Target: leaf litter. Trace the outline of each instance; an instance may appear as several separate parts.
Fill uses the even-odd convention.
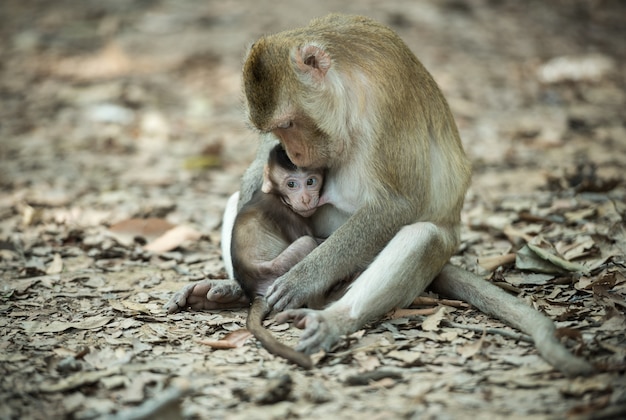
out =
[[[9,2],[0,6],[1,106],[0,111],[0,279],[0,418],[250,418],[394,417],[423,418],[484,416],[530,418],[620,418],[626,410],[626,187],[624,183],[626,147],[624,80],[617,74],[624,64],[622,6],[616,2],[600,7],[586,3],[576,14],[568,4],[532,2],[532,8],[505,2],[500,5],[423,2],[419,5],[354,2],[338,7],[391,23],[432,72],[448,98],[474,166],[474,181],[463,212],[462,245],[453,262],[475,271],[555,319],[561,340],[574,352],[592,362],[600,373],[588,378],[566,379],[540,359],[527,337],[461,303],[430,294],[351,335],[331,351],[314,355],[316,369],[306,373],[267,353],[245,330],[246,310],[165,314],[161,306],[174,291],[191,281],[226,278],[219,252],[221,212],[253,155],[255,141],[242,122],[239,73],[243,46],[271,28],[292,26],[301,9],[290,5],[270,21],[261,4],[246,1],[240,4],[190,4],[178,8],[166,2],[100,5],[51,2],[32,9],[28,3]],[[284,342],[294,346],[301,332],[285,325],[271,326],[272,332]],[[328,12],[322,4],[310,6],[312,16]],[[592,38],[584,34],[591,20],[597,33]],[[498,39],[508,39],[519,48],[505,47]]]

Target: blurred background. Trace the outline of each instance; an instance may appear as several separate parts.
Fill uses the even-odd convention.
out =
[[[575,418],[608,418],[624,408],[626,274],[624,270],[626,199],[626,2],[619,0],[422,0],[418,1],[108,0],[1,0],[0,5],[0,385],[0,418],[94,418],[145,402],[180,378],[195,393],[182,404],[186,418],[293,418],[330,417],[406,418],[525,417],[587,415]],[[162,308],[172,292],[195,280],[225,277],[219,251],[221,212],[255,153],[257,138],[245,123],[239,72],[247,46],[261,35],[299,26],[332,11],[367,15],[393,27],[433,75],[448,100],[475,171],[463,214],[462,246],[454,260],[484,275],[554,318],[571,348],[607,373],[576,382],[555,373],[527,343],[459,328],[423,332],[420,318],[398,315],[350,338],[349,346],[327,355],[318,369],[305,375],[250,343],[236,349],[212,350],[200,340],[219,340],[245,326],[245,310],[166,315]],[[565,269],[522,261],[520,248],[532,238],[554,247]],[[279,397],[290,401],[259,407],[253,395],[274,392],[266,372],[281,372],[294,381]],[[405,373],[402,379],[385,378],[368,387],[348,386],[343,379],[382,367]],[[471,309],[447,309],[446,318],[462,324],[507,327]],[[273,330],[288,345],[297,342],[298,330],[282,328]],[[179,226],[178,237],[155,243]]]
[[[529,192],[545,185],[548,177],[575,170],[581,162],[592,163],[603,177],[623,173],[626,160],[625,105],[626,6],[620,1],[435,1],[175,1],[159,0],[121,1],[33,1],[4,0],[0,5],[0,184],[2,191],[0,214],[4,220],[15,212],[17,203],[59,208],[81,207],[77,222],[89,224],[121,220],[131,215],[166,214],[174,221],[194,221],[206,232],[215,230],[226,195],[237,189],[239,176],[253,155],[256,139],[247,127],[242,110],[240,68],[247,45],[260,35],[306,24],[311,18],[333,12],[364,14],[390,25],[403,38],[437,80],[450,103],[475,172],[474,187],[489,195]]]

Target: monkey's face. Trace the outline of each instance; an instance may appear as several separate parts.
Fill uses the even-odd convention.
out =
[[[243,82],[249,119],[253,126],[262,132],[274,134],[285,149],[292,162],[298,167],[317,168],[325,167],[330,156],[328,136],[321,128],[321,122],[311,117],[310,112],[305,111],[313,98],[323,101],[324,78],[330,67],[330,58],[324,51],[314,46],[299,47],[297,40],[274,36],[259,39],[251,48],[245,60],[243,72]]]
[[[295,113],[283,120],[271,131],[279,140],[293,164],[302,168],[321,168],[327,165],[327,162],[330,156],[327,149],[328,145],[328,136],[319,129],[311,119],[301,114]]]
[[[303,170],[289,171],[276,167],[271,177],[274,184],[284,204],[291,208],[295,212],[304,217],[310,217],[316,210],[320,202],[320,196],[323,180],[323,176],[321,172],[317,171],[307,171]]]

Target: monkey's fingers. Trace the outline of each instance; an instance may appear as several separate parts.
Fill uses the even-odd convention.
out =
[[[296,350],[308,354],[313,354],[321,350],[328,351],[333,344],[338,340],[339,336],[337,332],[333,329],[331,323],[328,322],[324,316],[323,311],[308,309],[296,309],[282,312],[276,316],[276,322],[286,322],[291,320],[295,326],[304,330],[296,347]]]
[[[307,322],[310,322],[306,316],[310,313],[315,311],[314,310],[308,309],[295,309],[291,310],[287,310],[280,313],[275,316],[276,323],[283,323],[290,322],[296,327],[300,329],[305,329],[307,326]]]
[[[284,283],[286,282],[280,278],[269,287],[266,296],[267,301],[270,306],[276,311],[282,311],[289,308],[290,304],[292,300],[292,294],[288,287]]]
[[[186,308],[187,304],[187,300],[196,284],[192,283],[185,286],[179,291],[174,293],[172,296],[164,306],[164,309],[170,314],[180,311],[182,309]]]

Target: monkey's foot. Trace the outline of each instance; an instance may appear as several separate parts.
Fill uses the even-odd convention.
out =
[[[175,293],[163,307],[169,314],[189,308],[196,310],[213,310],[237,308],[243,307],[250,304],[239,284],[234,280],[206,280],[188,284],[179,291]]]
[[[322,350],[329,351],[333,345],[339,341],[342,335],[353,332],[353,320],[348,319],[348,311],[334,311],[329,308],[324,310],[302,309],[297,309],[287,310],[276,315],[275,319],[277,323],[292,322],[297,328],[304,329],[296,349],[307,354],[312,354]]]

